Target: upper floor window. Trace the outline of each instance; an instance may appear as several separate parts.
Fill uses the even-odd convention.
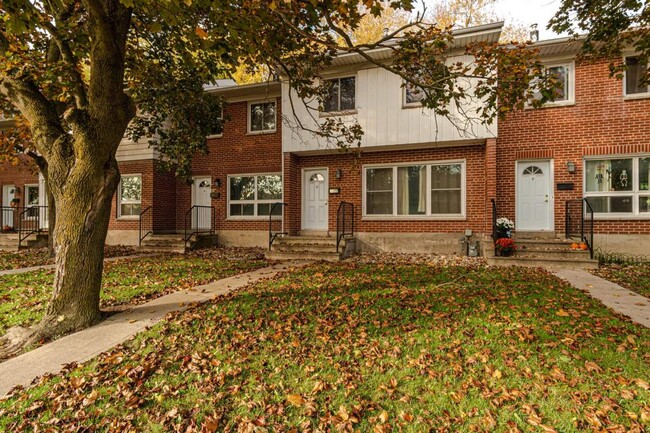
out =
[[[356,106],[356,77],[344,77],[328,80],[326,80],[326,84],[329,86],[327,94],[323,101],[323,112],[339,112],[355,110]]]
[[[216,121],[217,119],[217,124],[215,124],[213,128],[209,131],[208,138],[222,137],[223,133],[223,106],[221,106],[217,114]]]
[[[648,70],[648,62],[643,60],[637,56],[631,56],[625,58],[626,69],[625,74],[625,95],[637,95],[650,93],[650,87],[647,83],[643,83],[643,78],[646,74]]]
[[[407,107],[416,106],[420,106],[426,95],[423,89],[410,83],[405,83],[403,87],[403,106]]]
[[[588,159],[585,163],[585,196],[596,214],[619,214],[625,216],[645,216],[650,217],[650,155],[646,156]]]
[[[142,188],[142,179],[141,175],[122,175],[120,186],[118,190],[118,217],[136,217],[140,215],[141,210]]]
[[[545,65],[546,74],[554,79],[556,85],[551,90],[550,98],[548,102],[549,105],[556,104],[558,105],[570,103],[574,102],[574,81],[575,83],[573,63],[558,63],[556,64],[549,64]],[[535,96],[536,99],[541,99],[542,95],[541,91],[536,91]]]
[[[249,133],[261,133],[274,132],[276,129],[276,106],[275,102],[255,102],[249,104]]]

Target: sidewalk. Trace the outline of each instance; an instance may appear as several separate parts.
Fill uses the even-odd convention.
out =
[[[48,265],[43,265],[28,267],[21,268],[11,269],[0,271],[0,276],[9,275],[14,275],[26,273],[39,270],[48,269],[53,269],[57,265],[52,264]],[[136,254],[133,255],[114,257],[104,259],[105,262],[110,262],[125,259],[130,259],[150,257],[154,257],[160,254],[142,254],[140,255]]]
[[[605,305],[609,307],[618,313],[628,316],[635,322],[644,326],[650,328],[650,300],[618,285],[583,270],[566,269],[552,272],[558,277],[566,281],[576,288],[587,292],[593,297],[599,300]]]
[[[138,333],[162,320],[169,312],[186,310],[192,304],[206,302],[216,296],[225,294],[259,280],[272,277],[285,270],[306,265],[308,261],[284,262],[283,263],[235,276],[222,279],[209,284],[169,294],[115,315],[93,327],[61,338],[27,353],[0,363],[0,397],[4,396],[15,386],[19,385],[27,387],[38,377],[48,373],[57,374],[63,366],[72,362],[83,362],[127,340]]]

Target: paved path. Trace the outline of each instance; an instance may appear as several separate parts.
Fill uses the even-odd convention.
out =
[[[22,355],[0,363],[0,397],[6,395],[15,385],[28,386],[38,377],[48,373],[57,374],[64,365],[73,362],[83,362],[127,340],[138,333],[162,320],[169,312],[184,310],[194,303],[205,302],[218,295],[222,295],[262,279],[272,277],[283,271],[299,266],[307,265],[308,261],[284,262],[283,263],[227,278],[188,290],[178,291],[115,315],[93,327],[61,338]]]
[[[34,271],[45,269],[53,269],[56,265],[52,264],[50,265],[44,265],[29,267],[12,269],[0,271],[0,276],[21,274]],[[111,261],[115,261],[125,259],[131,259],[149,257],[157,256],[159,254],[143,254],[137,255],[138,254],[134,255],[114,257],[103,259],[107,262]]]
[[[599,300],[605,305],[619,313],[628,316],[635,322],[650,328],[650,300],[621,286],[582,270],[567,269],[554,271],[555,275],[568,282],[573,286],[579,289],[587,292],[593,297]]]

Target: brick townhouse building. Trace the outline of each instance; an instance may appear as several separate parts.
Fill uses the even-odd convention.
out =
[[[268,246],[270,218],[272,233],[284,233],[314,241],[313,236],[335,237],[342,215],[347,215],[347,227],[353,218],[356,250],[376,250],[449,253],[461,251],[459,239],[485,240],[493,228],[493,211],[514,221],[517,236],[564,238],[568,203],[580,204],[584,197],[593,213],[595,245],[607,251],[650,255],[650,142],[647,131],[650,120],[650,89],[640,85],[639,76],[646,68],[631,51],[620,56],[629,67],[622,81],[609,77],[608,61],[576,61],[580,43],[564,39],[536,42],[546,68],[563,83],[556,100],[540,109],[523,109],[490,126],[468,125],[464,129],[420,106],[417,92],[403,86],[400,78],[353,55],[337,56],[323,78],[333,81],[333,90],[317,116],[307,107],[318,108],[318,101],[299,102],[286,83],[276,82],[242,86],[216,86],[206,90],[225,99],[223,132],[207,138],[210,154],[196,158],[193,165],[194,185],[187,185],[156,169],[158,154],[145,144],[125,141],[117,152],[123,179],[116,195],[107,243],[138,244],[144,233],[150,239],[192,228],[214,227],[223,245]],[[359,122],[364,131],[360,154],[341,152],[298,126],[298,122],[313,127],[330,115]],[[0,170],[4,207],[12,197],[10,191],[28,191],[32,198],[45,195],[32,189],[39,185],[37,174],[6,167]],[[469,41],[498,41],[502,23],[456,31],[454,60],[467,61],[463,48]],[[390,50],[378,49],[368,53],[379,61],[390,61]]]

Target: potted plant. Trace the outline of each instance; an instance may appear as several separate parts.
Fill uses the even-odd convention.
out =
[[[496,251],[499,256],[507,257],[511,255],[517,248],[514,241],[510,238],[499,238],[495,243]]]
[[[18,198],[13,198],[10,203],[10,206],[13,208],[17,208],[20,202],[20,199]]]
[[[504,238],[511,238],[511,230],[514,229],[514,223],[506,217],[502,217],[497,219],[496,224],[496,231],[497,239]]]

